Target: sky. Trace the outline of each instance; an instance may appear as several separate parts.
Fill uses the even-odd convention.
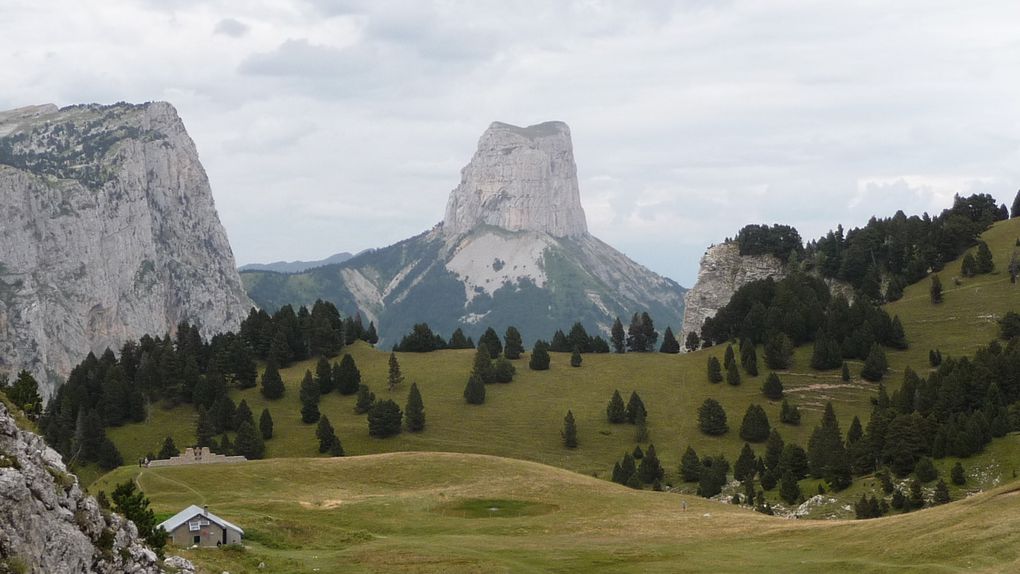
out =
[[[336,252],[382,247],[427,230],[442,219],[447,199],[487,125],[496,120],[523,126],[556,119],[571,126],[584,208],[591,232],[644,265],[691,287],[703,252],[750,222],[795,225],[808,240],[837,225],[862,226],[873,215],[935,213],[950,205],[954,194],[987,193],[1010,205],[1020,182],[1020,2],[1005,0],[796,1],[792,0],[546,1],[157,0],[0,0],[0,110],[35,104],[165,100],[175,105],[199,151],[238,264],[325,257]]]

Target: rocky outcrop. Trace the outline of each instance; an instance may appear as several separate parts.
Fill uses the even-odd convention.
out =
[[[58,453],[47,446],[41,437],[19,429],[4,405],[0,402],[0,571],[29,572],[34,574],[109,573],[141,574],[164,572],[154,552],[142,544],[134,524],[118,515],[101,509],[95,499],[84,493],[74,475],[68,473]],[[178,558],[176,563],[183,571],[194,571],[190,563]]]
[[[751,282],[771,277],[778,279],[786,275],[784,264],[773,255],[740,255],[738,245],[733,242],[725,242],[708,248],[701,261],[697,282],[685,295],[682,336],[686,337],[689,332],[695,331],[699,332],[706,318],[713,317],[720,308],[724,307],[739,288]]]
[[[485,131],[469,164],[462,171],[462,181],[449,195],[445,220],[430,231],[386,248],[362,254],[337,266],[328,266],[295,275],[249,272],[242,274],[250,295],[260,306],[271,308],[287,303],[310,304],[317,298],[330,299],[345,313],[359,311],[377,323],[384,346],[398,341],[416,323],[425,322],[446,337],[457,327],[476,337],[489,326],[501,333],[510,325],[517,327],[528,341],[550,337],[556,329],[568,329],[578,320],[592,333],[607,333],[616,316],[626,321],[632,313],[649,311],[660,331],[667,326],[679,327],[685,290],[675,282],[654,273],[588,233],[578,185],[569,128],[559,121],[522,128],[496,122]]]
[[[217,216],[209,184],[195,147],[173,107],[165,102],[139,105],[39,106],[0,113],[0,372],[27,369],[35,374],[47,395],[87,353],[119,348],[124,341],[148,334],[172,333],[180,321],[196,322],[205,336],[237,327],[251,305],[242,288],[226,234]]]
[[[449,236],[458,236],[482,225],[490,225],[511,231],[533,231],[546,233],[554,237],[581,236],[587,234],[586,218],[581,203],[569,127],[563,122],[547,122],[523,128],[494,121],[479,139],[477,150],[469,164],[463,168],[461,184],[450,193],[443,225],[444,232]]]

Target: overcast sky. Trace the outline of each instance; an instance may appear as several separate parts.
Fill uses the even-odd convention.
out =
[[[986,192],[1009,204],[1020,184],[1020,1],[825,1],[552,2],[259,0],[207,2],[183,0],[0,0],[0,109],[33,104],[165,100],[175,104],[199,150],[238,263],[321,258],[336,252],[384,246],[426,230],[443,218],[445,203],[486,126],[494,119],[523,126],[553,119],[567,122],[572,130],[582,198],[592,233],[659,273],[691,286],[704,249],[751,222],[781,222],[796,225],[808,239],[838,224],[861,225],[873,214],[936,212],[949,205],[954,193]]]

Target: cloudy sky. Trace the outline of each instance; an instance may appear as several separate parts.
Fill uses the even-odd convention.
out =
[[[584,207],[593,233],[654,270],[691,286],[703,250],[751,221],[795,224],[808,239],[839,223],[860,226],[872,214],[936,212],[950,204],[954,193],[986,192],[1009,204],[1020,184],[1020,4],[1014,0],[793,1],[786,0],[639,2],[262,0],[203,2],[185,0],[0,0],[0,109],[32,104],[164,100],[174,103],[196,142],[239,263],[311,258],[391,244],[437,224],[481,133],[493,119],[523,126],[557,118],[571,125]]]

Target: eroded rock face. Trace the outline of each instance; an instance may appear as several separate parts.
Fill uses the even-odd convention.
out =
[[[481,136],[477,150],[469,164],[463,168],[461,184],[451,193],[447,206],[443,229],[448,236],[457,236],[485,224],[512,231],[530,231],[543,232],[556,237],[579,236],[587,233],[585,214],[581,206],[569,127],[561,122],[548,122],[522,128],[495,121]]]
[[[227,237],[217,215],[207,177],[182,122],[171,104],[160,103],[75,106],[59,110],[50,104],[0,113],[0,372],[28,369],[40,380],[42,393],[48,394],[89,351],[99,353],[145,334],[173,333],[179,321],[198,323],[205,336],[236,328],[251,306],[242,288]]]
[[[786,275],[785,267],[779,259],[771,255],[750,255],[740,256],[737,243],[728,242],[709,247],[701,261],[697,282],[685,295],[682,337],[686,337],[689,332],[694,331],[700,332],[702,325],[707,318],[712,317],[729,302],[734,293],[743,286],[751,282],[768,278],[780,279]]]
[[[102,511],[95,499],[84,493],[74,475],[68,473],[58,453],[47,446],[40,436],[19,429],[4,405],[0,402],[0,559],[9,567],[27,567],[27,572],[42,574],[114,573],[143,574],[162,572],[157,556],[141,542],[134,524],[113,513]],[[187,568],[192,566],[185,560],[179,559]]]

